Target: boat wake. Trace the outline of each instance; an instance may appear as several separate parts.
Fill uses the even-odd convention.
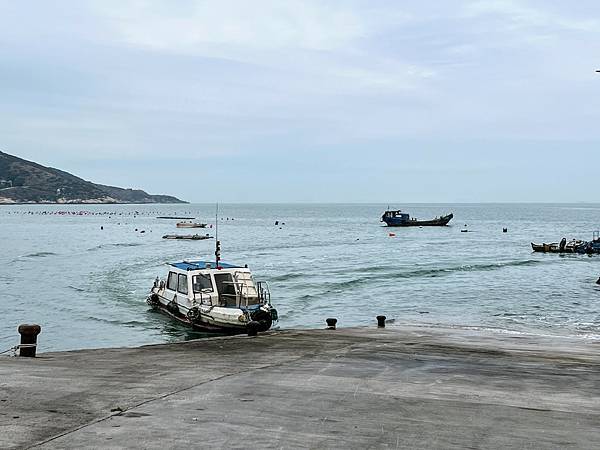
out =
[[[15,263],[24,262],[23,260],[27,259],[31,259],[44,258],[54,256],[58,256],[58,254],[53,252],[37,252],[29,254],[23,255],[22,255],[12,260],[11,263]]]
[[[115,248],[126,247],[135,247],[143,245],[142,243],[113,243],[109,244],[101,244],[97,246],[90,248],[87,249],[87,251],[97,251],[106,248],[117,247]]]
[[[535,260],[520,260],[495,263],[481,264],[467,264],[458,266],[437,268],[426,268],[414,270],[400,270],[390,271],[390,267],[377,266],[377,268],[373,267],[368,270],[357,270],[354,272],[366,272],[371,274],[364,276],[360,276],[351,280],[327,282],[328,292],[338,292],[365,285],[371,282],[384,280],[391,281],[399,279],[431,278],[449,276],[456,273],[500,270],[508,267],[531,266],[545,264],[545,261]],[[316,287],[318,285],[302,283],[306,286]]]

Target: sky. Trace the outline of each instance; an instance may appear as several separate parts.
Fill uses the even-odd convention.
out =
[[[26,1],[0,0],[0,150],[73,173],[91,181],[173,195],[192,202],[369,202],[397,204],[427,202],[597,202],[600,155],[600,63],[600,5],[597,1],[515,0],[464,1],[290,0],[170,0]]]

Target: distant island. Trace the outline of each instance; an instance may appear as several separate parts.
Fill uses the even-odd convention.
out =
[[[48,167],[7,154],[0,151],[0,204],[15,204],[24,203],[35,204],[39,203],[48,204],[75,204],[79,203],[92,204],[104,204],[127,203],[131,204],[146,203],[188,203],[175,197],[164,195],[151,195],[142,190],[128,189],[97,184],[82,179],[69,173],[53,168]]]

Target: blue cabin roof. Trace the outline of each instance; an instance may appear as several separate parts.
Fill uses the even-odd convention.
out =
[[[213,262],[207,261],[183,261],[185,262],[170,263],[168,264],[179,269],[188,271],[193,270],[206,269],[208,263],[212,269],[216,269],[217,265],[213,260]],[[225,269],[238,268],[242,268],[242,266],[235,265],[223,262],[219,262],[219,266]]]

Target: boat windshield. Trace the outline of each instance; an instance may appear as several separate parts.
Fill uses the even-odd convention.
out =
[[[205,274],[194,275],[192,280],[193,286],[193,290],[195,293],[208,292],[213,291],[213,288],[210,276],[211,275]]]

